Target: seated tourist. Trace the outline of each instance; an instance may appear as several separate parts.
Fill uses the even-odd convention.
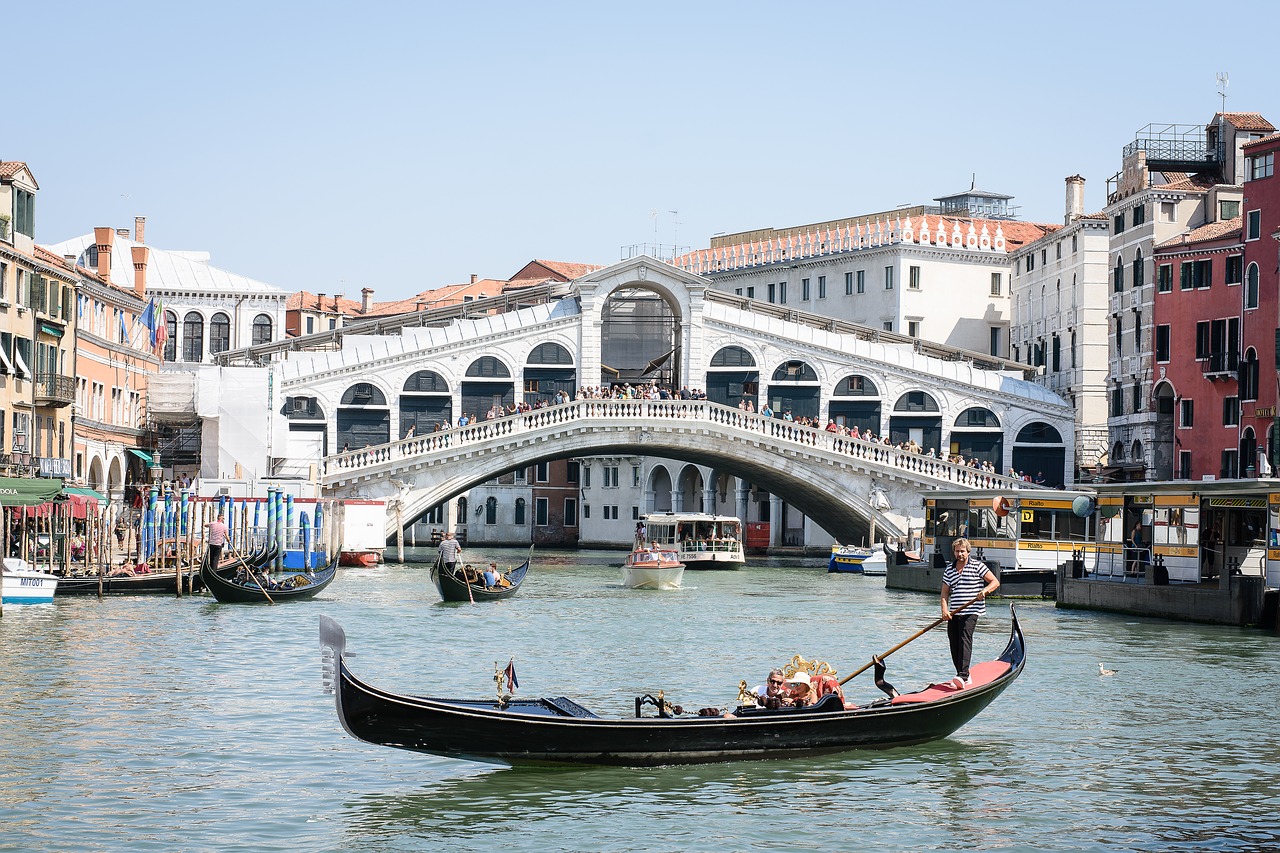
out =
[[[118,567],[114,568],[108,573],[108,577],[134,577],[136,573],[128,558],[124,558]]]
[[[786,686],[791,700],[791,704],[795,707],[804,707],[811,706],[817,700],[808,673],[803,671],[797,671],[794,675],[786,679]]]
[[[769,672],[765,684],[756,687],[755,691],[757,704],[769,708],[777,708],[791,705],[791,700],[786,687],[786,680],[782,669],[774,669]]]

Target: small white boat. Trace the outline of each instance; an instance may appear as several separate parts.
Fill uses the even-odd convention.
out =
[[[0,598],[3,604],[52,604],[58,580],[57,576],[35,570],[23,559],[14,557],[4,558],[0,564],[2,591]]]
[[[884,549],[878,547],[872,555],[863,560],[861,567],[862,573],[867,576],[887,576],[887,557]]]
[[[679,561],[675,551],[641,547],[634,550],[629,554],[622,567],[623,585],[628,588],[665,590],[680,589],[686,565]]]

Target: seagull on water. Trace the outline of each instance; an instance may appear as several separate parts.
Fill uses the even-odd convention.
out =
[[[1106,669],[1100,661],[1098,664],[1100,676],[1112,676],[1117,674],[1118,670]]]

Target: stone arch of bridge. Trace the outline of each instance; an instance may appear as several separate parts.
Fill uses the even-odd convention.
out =
[[[419,468],[361,480],[359,487],[365,496],[378,495],[402,501],[402,518],[406,524],[438,505],[502,474],[550,461],[587,456],[654,456],[708,467],[738,477],[765,490],[798,509],[841,542],[864,541],[868,536],[872,517],[885,536],[902,536],[899,519],[871,506],[868,500],[873,482],[884,482],[884,474],[866,469],[857,459],[841,457],[802,459],[786,448],[767,448],[755,439],[697,429],[671,433],[629,425],[610,428],[598,420],[559,432],[555,441],[530,441],[516,445],[466,446],[452,460],[436,458],[422,463]],[[668,475],[663,483],[668,490],[674,485],[664,465],[656,467]],[[388,534],[394,533],[394,517],[389,519]],[[344,496],[342,487],[330,491],[337,497]],[[392,486],[391,476],[397,477],[398,493]]]

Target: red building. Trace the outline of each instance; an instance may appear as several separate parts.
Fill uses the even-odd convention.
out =
[[[1244,256],[1240,216],[1204,225],[1156,246],[1153,256],[1156,286],[1152,317],[1154,361],[1157,373],[1154,395],[1160,433],[1172,429],[1175,479],[1239,478],[1256,463],[1257,427],[1252,417],[1247,424],[1242,412],[1274,403],[1276,388],[1267,389],[1265,400],[1259,399],[1258,370],[1260,355],[1255,341],[1245,339],[1241,329],[1257,327],[1260,309],[1256,287],[1249,299],[1243,285]],[[1275,318],[1274,293],[1268,318]]]
[[[1245,157],[1244,194],[1241,207],[1245,289],[1258,294],[1259,310],[1246,315],[1242,330],[1248,345],[1256,348],[1261,369],[1257,404],[1246,407],[1243,419],[1259,437],[1267,437],[1264,445],[1269,461],[1259,468],[1270,467],[1273,473],[1280,472],[1280,422],[1277,398],[1280,393],[1280,355],[1275,344],[1280,336],[1280,215],[1280,180],[1275,177],[1276,160],[1280,158],[1280,134],[1275,133],[1242,146]]]

